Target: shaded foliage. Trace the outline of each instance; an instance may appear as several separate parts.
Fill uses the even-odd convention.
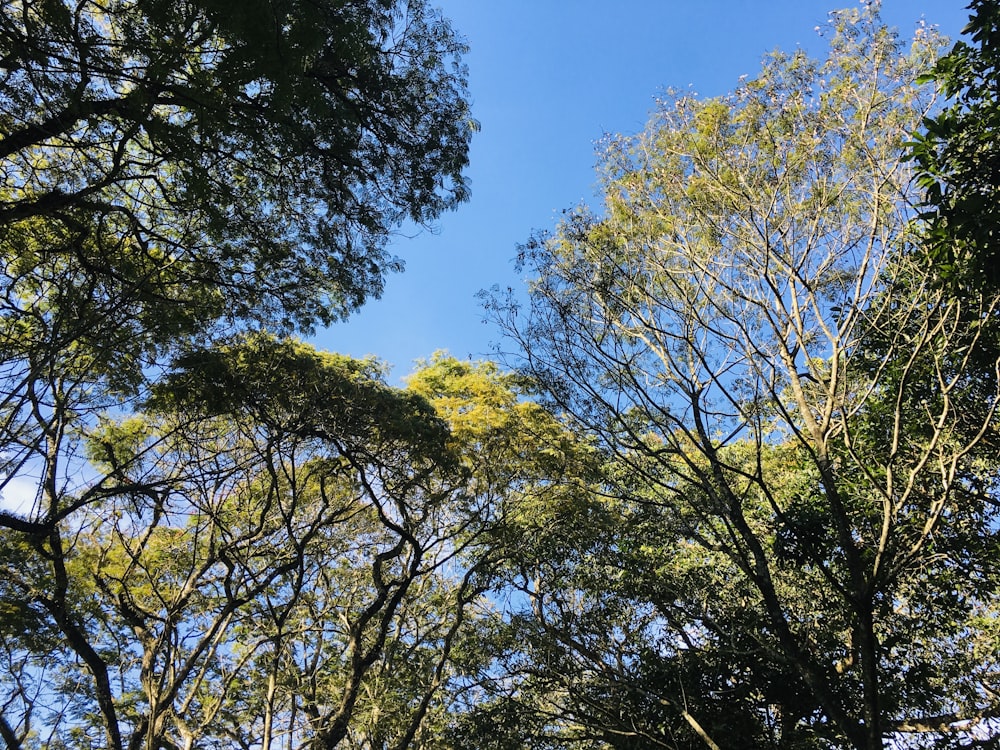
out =
[[[968,38],[957,41],[950,52],[939,60],[927,77],[939,85],[951,103],[941,112],[927,118],[912,147],[923,195],[922,219],[927,223],[928,252],[940,276],[957,290],[996,289],[1000,279],[999,225],[1000,184],[1000,91],[998,84],[1000,57],[1000,7],[994,0],[972,0],[968,7],[971,12],[969,23],[963,33]]]

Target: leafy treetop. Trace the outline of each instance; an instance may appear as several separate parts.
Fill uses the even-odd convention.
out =
[[[71,2],[26,0],[8,3],[0,20],[0,221],[4,261],[21,265],[2,282],[19,296],[38,296],[19,286],[27,275],[38,277],[58,261],[62,281],[110,299],[144,322],[143,336],[163,339],[216,322],[255,322],[307,330],[343,315],[381,291],[383,273],[399,266],[383,249],[393,227],[405,218],[426,223],[467,197],[463,170],[474,125],[467,107],[462,45],[447,21],[421,0],[402,2],[383,0],[250,0],[237,6],[219,0]]]

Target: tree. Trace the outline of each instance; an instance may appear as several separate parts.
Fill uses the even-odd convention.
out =
[[[100,471],[72,516],[41,537],[27,540],[9,531],[3,538],[23,560],[7,567],[2,602],[17,615],[2,626],[9,655],[2,680],[14,696],[2,709],[7,745],[18,749],[59,736],[68,748],[93,743],[115,748],[212,747],[271,747],[287,741],[301,747],[412,747],[450,674],[450,647],[479,600],[473,550],[490,518],[472,515],[459,464],[446,445],[448,427],[423,397],[384,386],[377,363],[317,353],[302,345],[259,337],[185,357],[158,387],[144,415],[105,421],[88,433],[89,456]]]
[[[36,479],[37,492],[16,512],[0,510],[1,678],[10,695],[0,706],[0,736],[9,747],[112,747],[273,746],[277,737],[315,748],[377,743],[403,748],[417,742],[450,675],[450,650],[479,593],[459,561],[483,530],[464,511],[463,473],[446,443],[447,427],[424,399],[386,387],[377,364],[327,356],[251,331],[306,332],[344,316],[381,290],[384,274],[401,266],[384,248],[401,221],[427,223],[466,198],[464,170],[471,132],[461,43],[446,20],[420,0],[255,1],[237,8],[215,0],[89,3],[10,0],[0,18],[0,255],[0,488],[17,479]],[[393,722],[363,719],[393,701]]]
[[[600,455],[560,418],[537,403],[537,388],[529,378],[501,371],[493,362],[470,364],[437,355],[409,379],[408,388],[429,398],[451,427],[451,436],[481,503],[476,515],[491,517],[478,578],[495,604],[465,638],[462,680],[435,748],[496,748],[547,747],[543,718],[529,702],[497,700],[497,693],[504,694],[512,685],[506,655],[519,652],[527,634],[510,621],[509,601],[527,601],[538,594],[539,566],[545,565],[546,582],[558,579],[568,555],[585,539],[599,539],[608,529],[601,523],[607,515],[594,499],[600,475]],[[542,658],[525,668],[546,663]]]
[[[44,272],[70,274],[77,286],[98,285],[92,305],[114,301],[129,308],[150,334],[161,326],[208,325],[216,319],[269,321],[304,327],[333,320],[380,290],[383,271],[394,266],[382,251],[389,231],[403,217],[426,222],[467,196],[463,175],[471,129],[460,57],[463,47],[446,21],[422,2],[254,2],[239,8],[210,0],[186,3],[117,0],[109,4],[46,2],[6,2],[0,29],[0,59],[3,63],[0,154],[5,175],[0,220],[5,229],[5,257],[20,259],[19,273],[7,276],[10,287]]]
[[[468,114],[461,44],[445,19],[421,2],[254,2],[235,10],[224,1],[76,3],[10,0],[0,18],[0,257],[0,484],[27,477],[39,478],[34,507],[27,514],[0,513],[0,526],[40,534],[71,513],[64,490],[80,467],[74,433],[139,394],[172,354],[200,346],[235,329],[307,330],[345,315],[381,289],[383,274],[400,265],[385,254],[385,242],[401,220],[429,221],[467,196],[462,173],[474,124]]]
[[[964,32],[973,44],[960,39],[937,63],[927,77],[940,85],[944,93],[952,100],[949,106],[924,122],[925,130],[914,140],[913,153],[919,172],[924,201],[922,217],[927,223],[928,250],[942,278],[954,283],[954,288],[976,292],[987,283],[993,290],[1000,281],[1000,252],[998,248],[998,214],[1000,175],[997,165],[1000,157],[1000,99],[997,83],[1000,66],[1000,6],[990,0],[972,0],[970,21]]]
[[[522,260],[533,276],[526,313],[513,301],[493,300],[497,315],[521,349],[521,365],[606,453],[611,538],[578,548],[569,573],[533,597],[534,610],[524,613],[541,666],[521,672],[524,689],[544,696],[543,713],[598,747],[774,746],[880,748],[904,732],[922,744],[995,740],[998,705],[996,620],[997,464],[993,444],[999,392],[988,347],[998,297],[959,298],[942,289],[914,249],[915,190],[904,147],[934,105],[935,91],[915,81],[936,57],[939,40],[924,28],[906,53],[871,4],[833,15],[828,58],[815,62],[801,52],[768,56],[759,76],[719,100],[673,94],[660,102],[644,133],[607,139],[602,152],[603,215],[581,208],[570,212],[552,235],[540,235],[523,247]]]
[[[919,217],[923,240],[914,251],[935,267],[937,282],[950,294],[967,300],[967,323],[970,329],[982,328],[980,296],[990,297],[998,289],[1000,261],[997,248],[997,201],[1000,175],[995,167],[1000,150],[997,134],[1000,129],[996,83],[999,59],[997,31],[1000,10],[995,3],[977,1],[968,5],[972,13],[965,31],[971,42],[960,40],[933,68],[926,78],[939,86],[950,99],[948,106],[923,122],[923,128],[909,145],[918,175],[921,203]],[[997,326],[992,324],[980,339],[975,364],[981,368],[984,381],[995,376],[992,363],[1000,349]]]
[[[528,383],[491,365],[460,362],[439,354],[422,366],[403,390],[387,387],[379,363],[320,353],[300,343],[257,334],[185,356],[157,383],[142,412],[105,419],[87,430],[84,441],[91,467],[87,482],[72,493],[73,511],[43,535],[6,530],[0,538],[1,685],[10,697],[0,706],[0,732],[9,748],[42,746],[138,748],[437,748],[451,746],[454,727],[474,703],[491,665],[488,641],[496,609],[487,597],[526,517],[541,519],[572,503],[573,489],[562,477],[581,477],[589,451],[540,406],[526,399]]]

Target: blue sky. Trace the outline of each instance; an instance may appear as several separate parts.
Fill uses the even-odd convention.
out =
[[[501,336],[487,323],[476,293],[493,285],[523,287],[512,265],[518,246],[536,229],[552,228],[560,212],[585,201],[595,206],[594,144],[606,132],[634,133],[642,129],[656,94],[668,87],[690,89],[707,98],[733,90],[741,75],[755,76],[762,56],[770,50],[802,48],[819,56],[824,45],[815,28],[826,24],[828,11],[849,4],[803,0],[616,0],[437,0],[438,4],[469,43],[468,63],[473,113],[483,128],[473,141],[470,169],[472,201],[440,219],[434,231],[399,237],[390,250],[406,262],[406,271],[389,277],[383,298],[371,301],[351,318],[320,333],[312,341],[321,348],[361,357],[372,353],[393,366],[393,382],[413,369],[413,362],[443,348],[459,358],[485,359]],[[908,39],[921,17],[954,39],[969,17],[962,0],[883,0],[882,17]]]

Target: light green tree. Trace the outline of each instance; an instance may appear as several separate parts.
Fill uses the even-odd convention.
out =
[[[65,481],[77,473],[71,427],[135,394],[172,353],[204,344],[235,327],[307,331],[345,315],[381,290],[385,272],[401,267],[383,248],[400,221],[428,222],[467,197],[463,174],[473,122],[468,114],[461,42],[445,19],[423,2],[252,2],[235,9],[228,3],[115,0],[106,4],[10,0],[0,16],[0,363],[0,482],[49,476]],[[3,525],[34,533],[60,520],[62,500],[42,479],[30,518],[0,515]]]
[[[935,90],[915,81],[935,60],[941,41],[924,28],[908,49],[879,21],[877,2],[832,15],[827,59],[815,61],[802,52],[769,55],[760,74],[721,99],[665,96],[642,134],[608,138],[601,153],[602,213],[576,209],[551,233],[528,242],[521,255],[531,277],[528,307],[494,301],[498,317],[522,348],[524,367],[608,456],[609,538],[580,545],[561,579],[552,561],[539,567],[543,587],[522,619],[530,649],[512,657],[513,673],[550,726],[550,745],[587,740],[600,747],[883,747],[906,732],[917,745],[994,738],[997,712],[996,533],[995,378],[982,378],[983,340],[995,315],[995,296],[971,303],[942,291],[913,249],[916,194],[904,147],[934,105]]]
[[[0,710],[0,727],[10,748],[101,745],[135,750],[166,747],[447,748],[457,716],[467,712],[492,664],[487,635],[496,619],[496,605],[487,595],[516,540],[519,515],[553,508],[586,455],[554,417],[527,399],[524,382],[493,367],[436,356],[414,373],[406,390],[388,387],[378,363],[317,352],[303,344],[256,335],[182,357],[156,386],[142,413],[96,423],[83,437],[93,472],[65,523],[37,539],[8,529],[0,539],[5,576],[0,590],[5,654],[0,682],[14,696]]]

